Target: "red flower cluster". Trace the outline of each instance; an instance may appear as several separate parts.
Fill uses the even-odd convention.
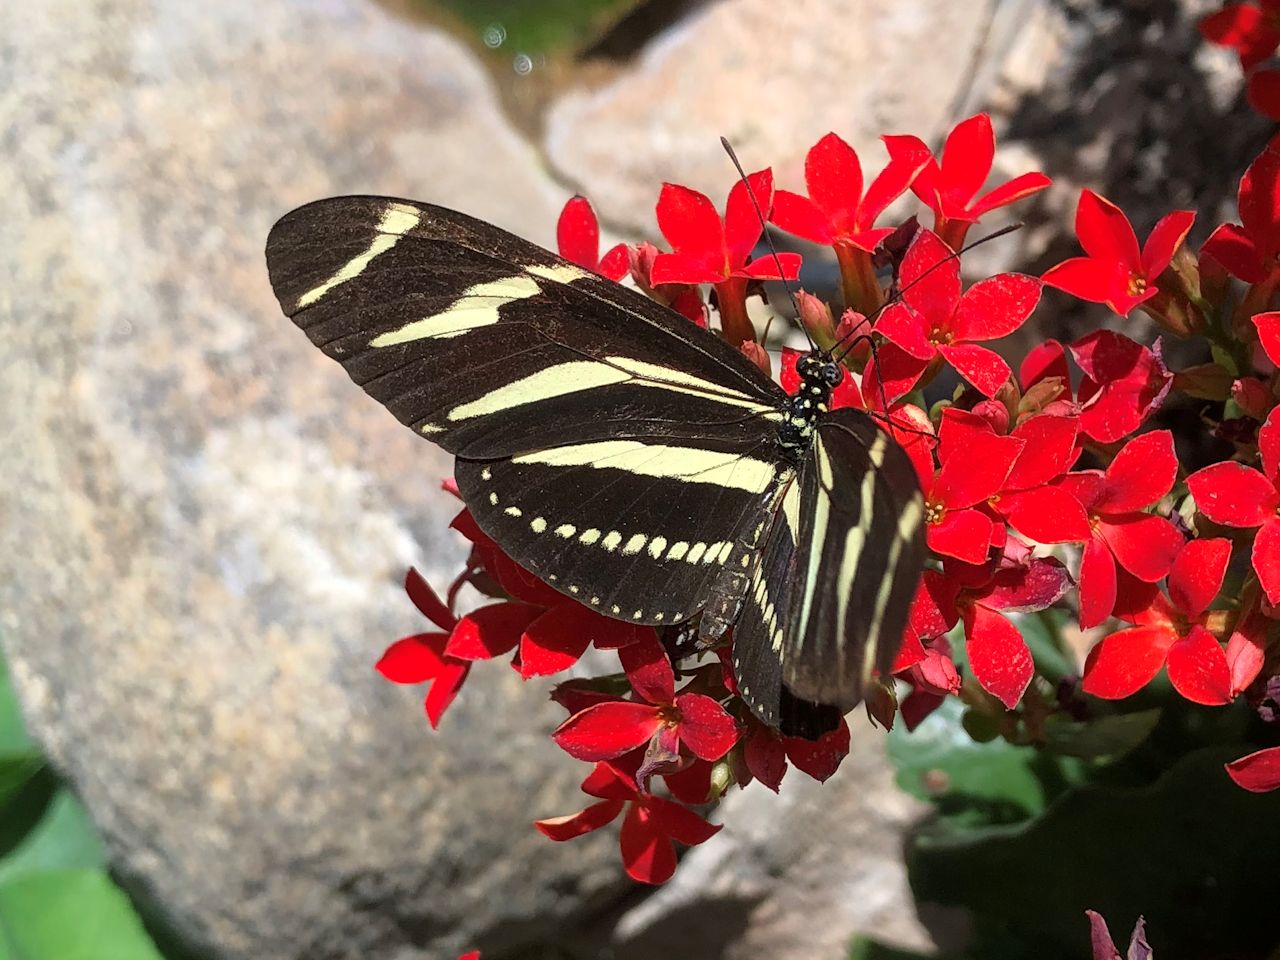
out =
[[[1159,220],[1142,246],[1124,213],[1090,190],[1081,193],[1075,227],[1084,253],[1034,277],[1010,272],[965,284],[959,250],[967,227],[995,208],[1047,187],[1043,174],[1026,174],[983,194],[995,147],[989,119],[980,114],[956,126],[939,160],[914,137],[886,137],[890,161],[867,186],[856,151],[833,133],[819,140],[806,157],[804,194],[775,189],[770,169],[751,174],[731,189],[723,217],[704,194],[665,184],[656,211],[669,252],[646,245],[599,254],[599,232],[587,201],[574,197],[560,222],[560,251],[576,262],[617,280],[626,270],[638,288],[702,324],[714,309],[722,336],[768,371],[773,365],[745,309],[762,280],[798,276],[798,255],[756,256],[764,216],[779,228],[834,249],[845,303],[834,309],[810,294],[798,294],[801,322],[820,346],[866,341],[844,355],[849,370],[832,403],[867,410],[908,451],[924,492],[929,560],[891,676],[880,677],[867,709],[879,723],[915,726],[950,695],[983,705],[1010,729],[1042,717],[1055,697],[1020,629],[1022,616],[1058,606],[1103,635],[1079,667],[1082,693],[1110,700],[1135,694],[1164,669],[1176,693],[1198,704],[1222,705],[1243,697],[1260,706],[1280,667],[1273,605],[1280,603],[1280,315],[1270,310],[1280,275],[1280,145],[1273,144],[1250,166],[1240,185],[1240,222],[1219,226],[1197,255],[1185,245],[1195,214],[1176,210]],[[850,747],[846,724],[817,742],[782,737],[757,721],[737,695],[731,672],[678,634],[606,619],[531,577],[480,531],[464,509],[452,525],[473,544],[469,562],[443,600],[412,570],[405,588],[435,629],[396,641],[378,664],[397,683],[430,682],[426,711],[434,727],[477,661],[506,657],[525,679],[564,672],[591,647],[617,657],[616,672],[562,681],[551,696],[569,712],[553,739],[570,756],[593,765],[581,788],[594,801],[579,813],[537,821],[554,841],[580,836],[622,817],[621,846],[626,872],[642,882],[663,882],[676,867],[675,846],[703,843],[717,831],[695,809],[754,779],[777,791],[789,764],[820,781],[833,774]],[[1213,349],[1213,362],[1174,372],[1164,362],[1159,338],[1147,344],[1110,330],[1034,347],[1014,370],[992,344],[1019,330],[1039,304],[1044,284],[1127,316],[1140,309],[1171,336],[1204,338]],[[1170,431],[1149,428],[1151,419],[1175,391],[1199,400],[1215,434],[1234,443],[1233,456],[1195,471],[1182,466]],[[1273,749],[1241,759],[1228,772],[1250,790],[1280,784],[1280,755]],[[888,206],[910,189],[934,212],[933,230],[881,222]],[[493,601],[459,616],[455,598],[465,582]],[[796,351],[783,350],[779,367],[783,388],[797,389]],[[924,399],[948,371],[959,377],[955,392]],[[894,276],[886,286],[875,265],[893,264]]]

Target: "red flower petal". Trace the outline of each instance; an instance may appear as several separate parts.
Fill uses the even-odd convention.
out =
[[[1241,180],[1238,197],[1238,208],[1243,227],[1266,257],[1274,255],[1280,245],[1280,191],[1277,187],[1277,182],[1280,177],[1280,152],[1275,148],[1274,141],[1267,145],[1246,171]]]
[[[589,795],[603,799],[622,800],[634,799],[639,796],[634,775],[640,761],[637,753],[636,757],[610,761],[597,762],[591,771],[581,784],[581,789]]]
[[[986,114],[980,113],[958,123],[947,137],[940,164],[941,172],[939,190],[945,206],[963,209],[982,187],[991,171],[995,148],[995,139],[990,119]],[[947,209],[946,216],[953,219],[959,210]]]
[[[1233,696],[1243,691],[1256,679],[1265,663],[1265,627],[1262,631],[1242,630],[1238,626],[1229,639],[1225,653],[1231,677],[1231,691]]]
[[[1127,273],[1142,273],[1142,264],[1138,241],[1128,218],[1115,204],[1090,190],[1083,189],[1078,203],[1075,227],[1078,239],[1088,255],[1096,260],[1123,264]]]
[[[1170,598],[1177,608],[1190,617],[1197,617],[1207,609],[1221,589],[1231,553],[1231,542],[1224,538],[1189,541],[1182,549],[1171,568],[1167,585]]]
[[[628,274],[630,267],[630,253],[626,245],[620,243],[611,248],[601,258],[596,268],[600,274],[614,281],[619,281]]]
[[[814,203],[806,197],[784,190],[778,190],[775,194],[771,221],[782,230],[813,242],[823,244],[831,244],[835,237],[827,215]]]
[[[676,772],[663,774],[663,778],[672,796],[681,802],[692,805],[700,805],[707,802],[711,792],[711,777],[714,764],[704,761],[694,761],[683,769]]]
[[[857,225],[866,232],[891,203],[904,193],[922,169],[933,161],[932,153],[922,145],[918,150],[905,149],[895,156],[891,155],[890,161],[867,188],[858,213]]]
[[[876,323],[875,331],[913,357],[925,361],[931,360],[937,351],[935,347],[927,338],[926,324],[924,318],[904,302],[900,301],[888,306],[881,314]]]
[[[1029,350],[1025,356],[1019,368],[1019,379],[1025,391],[1038,382],[1051,377],[1060,378],[1069,391],[1069,370],[1067,365],[1065,349],[1058,340],[1049,339]]]
[[[1079,427],[1075,418],[1040,415],[1026,419],[1013,430],[1012,436],[1024,441],[1025,445],[1014,464],[1006,481],[1006,489],[1025,490],[1039,486],[1059,477],[1069,469],[1077,456],[1076,443]]]
[[[433,730],[437,728],[445,710],[450,706],[468,676],[471,664],[469,663],[446,660],[432,683],[424,701],[424,709]]]
[[[1246,528],[1260,525],[1274,515],[1280,499],[1274,486],[1258,471],[1237,462],[1229,461],[1210,465],[1192,474],[1186,481],[1199,511],[1213,522],[1229,526]]]
[[[1129,271],[1117,261],[1106,261],[1085,257],[1069,258],[1051,268],[1040,277],[1043,283],[1086,301],[1111,304],[1128,296]]]
[[[779,252],[776,257],[770,254],[751,261],[735,271],[735,275],[764,280],[797,280],[802,262],[801,254],[789,252]]]
[[[1091,531],[1088,517],[1078,500],[1060,488],[1045,486],[1027,490],[1001,494],[996,507],[1014,528],[1031,539],[1044,544],[1084,541],[1090,539]]]
[[[911,671],[934,692],[941,694],[958,694],[961,688],[962,680],[952,658],[948,655],[936,649],[930,648],[916,670]]]
[[[1261,114],[1274,120],[1280,120],[1280,70],[1255,70],[1248,78],[1246,91],[1249,104]]]
[[[1074,496],[1087,510],[1091,510],[1101,494],[1104,483],[1104,477],[1102,471],[1096,470],[1083,470],[1069,473],[1053,481],[1053,485],[1062,489]]]
[[[805,178],[809,196],[829,218],[833,234],[839,235],[851,232],[857,225],[857,212],[862,201],[863,175],[859,159],[854,149],[834,133],[827,133],[809,150],[805,162]]]
[[[492,659],[512,650],[531,621],[541,613],[540,609],[528,604],[513,602],[502,602],[482,607],[461,618],[452,632],[444,652],[447,656],[469,661]]]
[[[942,468],[929,496],[930,501],[954,509],[968,507],[984,501],[999,491],[1004,484],[1014,462],[1026,444],[1018,438],[997,436],[978,418],[957,410],[948,410],[944,415],[940,430]],[[959,455],[950,455],[954,449]]]
[[[675,697],[675,703],[681,718],[679,726],[680,738],[695,756],[707,761],[720,760],[737,741],[739,732],[734,720],[717,701],[706,695],[695,693],[686,693]]]
[[[1006,362],[997,354],[983,347],[973,344],[954,344],[941,346],[939,350],[951,366],[983,394],[988,397],[993,397],[1010,378],[1011,371]]]
[[[1168,493],[1176,479],[1178,464],[1171,431],[1157,430],[1135,438],[1127,443],[1115,456],[1105,471],[1103,487],[1091,509],[1100,513],[1116,513],[1140,510],[1154,504]]]
[[[1213,43],[1235,49],[1240,57],[1242,69],[1246,72],[1271,55],[1275,47],[1274,35],[1266,29],[1263,11],[1256,6],[1243,3],[1229,4],[1222,10],[1203,18],[1198,25],[1203,36]]]
[[[437,676],[443,665],[443,649],[448,635],[443,633],[426,633],[401,638],[388,647],[374,668],[387,680],[401,684],[415,684],[425,682]]]
[[[540,615],[526,627],[520,642],[521,675],[525,678],[550,675],[572,667],[581,657],[597,633],[608,635],[616,624],[572,602],[564,602]]]
[[[1181,247],[1196,218],[1196,212],[1187,210],[1172,211],[1157,222],[1143,247],[1141,260],[1144,276],[1153,282],[1168,266],[1177,250]]]
[[[1121,699],[1137,692],[1154,678],[1164,663],[1168,650],[1179,637],[1168,628],[1143,626],[1126,629],[1110,634],[1091,649],[1086,661],[1082,689],[1088,694],[1106,699]]]
[[[912,602],[909,614],[909,628],[920,638],[933,639],[949,631],[958,621],[959,615],[955,604],[961,585],[956,578],[947,576],[936,570],[925,570]]]
[[[725,280],[726,274],[722,255],[707,256],[678,253],[663,253],[656,257],[650,272],[650,283],[655,286],[666,284],[684,284],[717,283]]]
[[[1117,595],[1117,578],[1115,561],[1110,551],[1100,538],[1094,537],[1085,544],[1080,571],[1080,591],[1079,624],[1082,629],[1088,629],[1101,623],[1114,611]]]
[[[869,363],[864,373],[863,394],[874,403],[894,403],[913,388],[928,365],[928,361],[915,358],[894,343],[886,342],[876,352],[873,362]],[[931,467],[927,472],[933,474]]]
[[[1240,226],[1233,224],[1223,224],[1216,229],[1201,248],[1201,256],[1215,261],[1232,275],[1248,283],[1258,283],[1266,278],[1268,271],[1261,252],[1253,240]]]
[[[937,235],[928,230],[919,229],[910,244],[900,269],[900,281],[903,291],[903,300],[922,316],[928,326],[949,324],[962,290],[959,264],[952,251]]]
[[[1167,653],[1168,676],[1173,686],[1186,699],[1204,705],[1225,705],[1233,700],[1230,671],[1223,649],[1210,632],[1202,626],[1192,626],[1187,636],[1174,643]]]
[[[926,529],[927,544],[934,552],[959,559],[967,563],[980,564],[986,560],[994,525],[989,517],[979,511],[970,509],[948,511],[940,522],[928,525]]]
[[[706,195],[681,185],[664,183],[656,208],[657,223],[663,235],[676,251],[705,260],[723,260],[724,234],[720,217],[713,203]]]
[[[1252,319],[1259,337],[1260,344],[1267,356],[1273,364],[1280,366],[1280,310],[1255,314]]]
[[[1002,615],[975,604],[968,607],[964,616],[967,653],[974,675],[984,689],[996,697],[1010,709],[1015,707],[1034,675],[1034,666],[1029,649],[1016,627]]]
[[[1225,765],[1226,772],[1237,785],[1252,792],[1261,793],[1280,788],[1280,747],[1273,747],[1258,751],[1240,758]]]
[[[784,737],[783,742],[787,757],[794,766],[815,780],[823,782],[834,774],[850,749],[850,733],[848,725],[842,718],[837,729],[824,734],[816,742],[797,737]]]
[[[650,812],[652,825],[662,833],[687,846],[693,846],[705,842],[721,830],[721,825],[712,824],[689,809],[677,803],[657,797],[648,797],[643,802]]]
[[[1047,608],[1062,598],[1073,584],[1064,565],[1055,558],[1030,558],[1024,565],[998,568],[986,593],[975,597],[975,603],[992,610],[1007,612],[1036,612]]]
[[[1052,184],[1052,180],[1041,172],[1030,172],[1014,178],[994,188],[972,203],[969,210],[970,216],[976,220],[990,211],[1013,203],[1046,189]]]
[[[1264,473],[1268,480],[1275,484],[1280,484],[1280,411],[1280,407],[1271,410],[1258,435],[1258,445]]]
[[[1151,583],[1167,576],[1184,543],[1183,535],[1168,519],[1150,514],[1134,513],[1109,516],[1097,525],[1097,532],[1107,543],[1121,566],[1140,580]]]
[[[560,255],[570,261],[593,271],[597,266],[599,250],[599,228],[596,216],[589,202],[585,197],[579,195],[571,198],[566,203],[557,222],[557,245]]]
[[[676,861],[674,846],[670,838],[658,831],[652,821],[652,814],[641,802],[631,804],[624,819],[620,834],[620,847],[625,870],[636,881],[655,885],[666,882],[674,873]]]
[[[615,701],[597,704],[570,717],[552,734],[553,740],[571,756],[578,760],[595,761],[615,758],[646,743],[662,724],[658,710],[653,706],[625,701]]]
[[[646,636],[619,650],[619,658],[632,688],[638,696],[652,704],[671,704],[675,696],[675,681],[673,667],[663,646],[654,632],[650,631]]]
[[[611,822],[621,811],[625,802],[621,800],[602,800],[575,814],[534,821],[534,825],[542,834],[555,841],[567,841],[601,828]]]
[[[1269,602],[1274,605],[1280,604],[1280,519],[1272,519],[1261,526],[1255,538],[1252,550],[1252,563]]]
[[[1015,273],[1004,273],[979,281],[963,294],[957,305],[952,323],[952,329],[956,339],[967,341],[985,341],[1009,335],[1021,327],[1039,302],[1042,283],[1037,278]]]
[[[748,174],[745,180],[739,179],[731,189],[727,200],[724,224],[724,242],[730,270],[735,270],[745,263],[760,237],[764,227],[762,219],[769,216],[773,203],[773,185],[772,170],[766,169]],[[797,262],[799,257],[793,254]]]
[[[418,610],[429,620],[442,630],[450,631],[456,623],[456,618],[445,603],[440,599],[433,589],[416,569],[411,567],[406,574],[404,585],[407,594]]]
[[[775,793],[779,792],[780,784],[786,772],[786,757],[781,739],[767,728],[761,727],[745,742],[743,758],[748,770],[753,777]]]

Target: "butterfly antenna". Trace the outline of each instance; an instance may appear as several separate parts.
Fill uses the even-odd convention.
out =
[[[930,266],[859,323],[832,347],[831,352],[835,361],[840,363],[862,340],[870,340],[870,333],[858,334],[857,330],[865,325],[872,324],[885,309],[901,300],[906,292],[925,279],[935,270],[954,260],[969,251],[988,242],[1017,231],[1025,225],[1021,222],[1015,222],[982,237],[945,256]],[[836,351],[852,337],[852,342],[837,356]]]
[[[787,293],[798,321],[800,317],[800,310],[794,293],[787,279],[778,253],[767,228],[766,220],[743,167],[728,139],[722,136],[720,142],[734,165],[760,223],[762,235],[765,240],[781,281]],[[804,325],[802,321],[799,323],[812,349],[816,346]]]

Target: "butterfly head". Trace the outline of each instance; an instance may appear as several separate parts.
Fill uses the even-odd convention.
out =
[[[821,392],[829,394],[830,391],[840,384],[844,376],[844,367],[829,356],[819,352],[811,352],[803,356],[798,360],[796,369],[802,381],[802,391],[808,392],[814,388]]]

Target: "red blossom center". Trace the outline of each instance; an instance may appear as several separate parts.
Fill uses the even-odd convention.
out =
[[[1147,290],[1148,282],[1144,276],[1134,274],[1130,276],[1128,286],[1128,293],[1132,296],[1140,296]]]
[[[679,726],[682,721],[682,717],[678,708],[673,702],[672,704],[657,705],[657,715],[664,726],[672,727]]]
[[[954,341],[954,334],[948,329],[940,325],[935,325],[930,330],[928,335],[930,343],[935,346],[949,345]]]
[[[937,524],[944,518],[946,511],[945,505],[934,502],[927,502],[925,506],[925,522],[928,524]]]

